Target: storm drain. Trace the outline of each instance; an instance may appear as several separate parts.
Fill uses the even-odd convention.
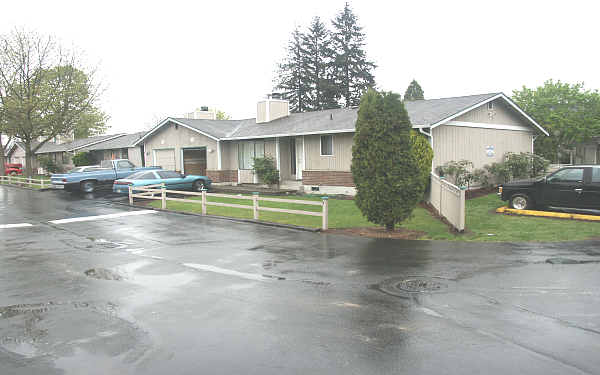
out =
[[[400,278],[398,277],[385,280],[379,284],[375,285],[375,288],[387,294],[402,297],[406,297],[411,294],[422,293],[432,293],[446,291],[451,280],[438,277],[414,276],[415,277]]]

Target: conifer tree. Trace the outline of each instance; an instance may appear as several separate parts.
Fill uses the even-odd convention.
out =
[[[313,19],[307,31],[303,36],[303,48],[305,52],[305,65],[308,72],[308,76],[310,88],[309,97],[310,102],[308,106],[309,110],[320,110],[338,107],[335,86],[332,75],[333,52],[331,48],[331,44],[330,33],[317,15]]]
[[[419,201],[423,198],[424,188],[421,169],[412,145],[411,136],[411,123],[407,112],[397,93],[380,93],[370,88],[362,97],[360,104],[353,143],[351,168],[357,191],[355,202],[362,213],[370,222],[385,226],[386,230],[391,231],[395,226],[409,217]]]
[[[297,27],[292,33],[287,49],[287,54],[283,61],[278,67],[278,74],[275,83],[275,90],[283,90],[284,99],[290,100],[290,112],[305,112],[309,107],[310,99],[309,95],[310,87],[308,72],[306,65],[306,52],[302,43],[304,36]]]
[[[367,89],[375,86],[375,82],[373,71],[376,65],[367,59],[364,49],[365,41],[365,35],[362,31],[362,27],[358,26],[358,20],[347,2],[344,8],[335,18],[332,22],[333,27],[332,36],[332,47],[335,57],[333,64],[336,87],[338,87],[339,93],[345,107],[355,106],[359,104],[361,96]]]
[[[404,97],[404,101],[424,100],[424,92],[421,87],[416,80],[413,79],[409,86],[407,88]]]

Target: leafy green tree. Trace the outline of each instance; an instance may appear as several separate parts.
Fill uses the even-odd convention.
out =
[[[287,49],[287,54],[282,63],[279,64],[277,77],[275,80],[275,90],[283,90],[284,97],[290,102],[290,112],[304,112],[309,109],[310,97],[309,98],[310,88],[310,82],[308,70],[306,66],[306,52],[302,43],[304,36],[297,27],[292,33]]]
[[[308,93],[309,101],[306,109],[313,110],[320,110],[339,107],[336,96],[337,94],[332,74],[332,65],[333,59],[332,54],[330,34],[325,25],[318,17],[314,17],[307,31],[303,36],[302,44],[305,55],[305,60],[304,65],[307,70],[307,77],[310,88]]]
[[[412,81],[407,88],[404,97],[404,101],[424,100],[424,92],[421,87],[416,80],[413,79]]]
[[[88,166],[94,164],[94,160],[90,152],[79,152],[72,157],[73,164],[76,166]]]
[[[26,150],[26,176],[32,176],[32,162],[36,151],[46,143],[55,137],[61,135],[67,136],[73,134],[85,115],[92,113],[100,92],[99,85],[94,82],[93,70],[85,70],[78,62],[76,53],[67,51],[56,43],[51,37],[45,37],[38,34],[15,30],[14,32],[0,36],[0,98],[10,133],[22,141]]]
[[[217,110],[216,113],[216,119],[219,120],[230,120],[230,116],[223,111],[219,110]]]
[[[421,179],[423,186],[427,187],[429,185],[433,156],[433,151],[428,139],[424,136],[413,130],[411,130],[411,143],[413,152],[419,165],[419,171],[421,174]]]
[[[360,103],[352,152],[352,163],[351,168],[357,191],[355,202],[362,213],[369,221],[384,226],[389,231],[409,217],[417,204],[422,198],[424,193],[423,172],[413,149],[411,139],[411,123],[407,112],[397,93],[380,93],[370,88],[363,96]]]
[[[334,60],[333,64],[336,87],[339,87],[339,95],[343,100],[344,107],[357,106],[363,93],[369,88],[375,87],[375,79],[372,71],[377,67],[374,63],[368,60],[364,49],[365,43],[365,35],[362,31],[362,27],[358,26],[358,18],[353,12],[348,3],[346,3],[343,10],[338,14],[332,22],[333,29],[331,40],[334,53]]]
[[[80,117],[75,126],[74,133],[74,138],[77,139],[100,135],[105,133],[107,129],[107,123],[109,116],[97,108],[92,106],[86,111],[81,114]]]
[[[525,86],[520,90],[513,91],[513,100],[526,112],[530,115],[543,127],[550,133],[550,137],[538,136],[535,141],[535,153],[541,155],[546,159],[560,161],[560,155],[570,151],[577,143],[587,141],[592,137],[600,135],[600,94],[596,91],[585,90],[583,83],[570,84],[559,81],[548,80],[541,86],[531,90]]]

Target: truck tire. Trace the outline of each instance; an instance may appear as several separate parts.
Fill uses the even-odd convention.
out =
[[[88,180],[86,181],[82,181],[80,184],[80,190],[83,192],[87,193],[91,193],[95,191],[96,187],[96,182],[92,180]]]
[[[534,206],[533,201],[528,195],[521,193],[517,193],[513,195],[512,195],[510,199],[510,207],[517,210],[529,210],[533,208]]]

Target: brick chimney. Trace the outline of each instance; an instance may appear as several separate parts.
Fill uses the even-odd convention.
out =
[[[287,100],[281,99],[281,94],[274,93],[267,96],[267,99],[259,101],[257,104],[257,108],[256,123],[267,123],[274,120],[284,117],[289,116],[289,101]]]

